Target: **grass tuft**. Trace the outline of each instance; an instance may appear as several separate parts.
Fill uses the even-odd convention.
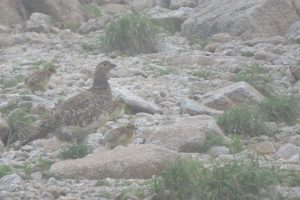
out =
[[[172,199],[181,200],[189,199],[202,200],[258,200],[261,189],[268,189],[268,187],[279,182],[279,176],[275,170],[260,167],[258,162],[255,158],[250,160],[240,161],[233,161],[225,165],[215,164],[211,169],[205,168],[197,161],[187,160],[178,162],[161,175],[162,179],[156,183],[161,185],[156,187],[161,191],[164,190],[170,190],[172,194]]]
[[[263,122],[262,115],[254,109],[243,105],[239,105],[241,106],[234,107],[225,111],[224,114],[220,115],[217,119],[217,121],[220,127],[221,127],[225,134],[242,135],[256,136],[264,134],[268,134],[268,132],[267,128]]]
[[[84,144],[73,144],[60,152],[60,157],[63,159],[72,159],[81,158],[85,156],[90,153],[90,150],[88,146]]]
[[[274,92],[270,84],[270,80],[265,73],[265,72],[261,66],[257,64],[253,64],[248,66],[243,70],[236,74],[236,76],[235,81],[238,82],[244,81],[248,83],[258,90],[258,91],[267,96],[269,96],[273,94]]]
[[[137,13],[138,12],[134,12],[124,15],[120,16],[120,17],[111,23],[106,26],[105,31],[105,35],[103,38],[103,44],[107,50],[119,50],[124,53],[131,55],[134,55],[142,53],[152,53],[156,51],[158,29],[154,22],[150,18],[145,15]]]
[[[12,170],[10,166],[3,164],[1,165],[0,166],[0,178],[4,176],[8,175],[12,173]]]
[[[279,123],[283,122],[289,125],[293,125],[297,123],[299,117],[300,111],[300,106],[299,99],[298,99],[293,96],[285,97],[287,96],[272,96],[270,97],[265,99],[265,100],[258,104],[258,108],[259,112],[263,114],[266,120]]]

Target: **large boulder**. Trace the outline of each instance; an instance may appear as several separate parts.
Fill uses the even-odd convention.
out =
[[[149,144],[147,145],[131,145],[127,147],[118,147],[113,150],[95,153],[92,154],[84,158],[73,160],[60,161],[52,165],[50,171],[56,177],[63,178],[80,179],[84,178],[89,179],[101,179],[109,177],[112,178],[123,178],[127,179],[140,178],[145,179],[150,178],[154,175],[159,174],[166,169],[179,158],[179,154],[162,146]]]
[[[284,35],[288,29],[290,24],[294,23],[295,21],[299,20],[299,14],[297,14],[297,9],[300,9],[300,5],[294,4],[299,0],[238,0],[240,1],[232,0],[201,0],[195,9],[197,12],[183,23],[182,28],[182,35],[186,36],[191,41],[195,41],[199,39],[209,37],[216,33],[227,32],[234,36],[240,36],[243,38],[251,38],[257,36],[263,36]]]
[[[69,26],[75,26],[80,24],[80,22],[84,21],[84,15],[81,9],[81,3],[77,0],[67,0],[69,1],[61,0],[23,0],[24,4],[30,13],[37,12],[43,13],[51,16],[62,21],[65,24]]]
[[[226,87],[218,89],[214,91],[209,92],[203,95],[198,97],[194,95],[194,98],[200,100],[202,104],[206,105],[212,108],[219,110],[223,110],[242,103],[248,103],[253,104],[262,101],[265,97],[249,84],[243,81],[241,82],[235,83]]]
[[[149,134],[145,134],[146,143],[152,143],[162,145],[171,149],[181,152],[198,152],[201,150],[201,146],[205,143],[206,138],[206,134],[223,134],[219,127],[216,123],[213,117],[205,115],[198,115],[196,116],[186,116],[178,117],[173,120],[168,120],[157,126],[153,128]]]
[[[30,17],[30,20],[26,22],[26,30],[30,32],[36,32],[40,33],[42,32],[47,33],[51,32],[51,17],[48,15],[47,15],[40,13],[32,13]]]
[[[3,119],[0,115],[0,138],[3,143],[6,144],[10,131],[10,127],[8,123],[7,123],[5,119]]]
[[[295,23],[291,25],[286,34],[287,39],[293,42],[300,44],[300,21],[299,21],[295,22]]]
[[[10,26],[18,24],[25,22],[24,21],[28,16],[28,14],[26,10],[22,4],[22,1],[20,0],[1,0],[0,3],[0,24]]]

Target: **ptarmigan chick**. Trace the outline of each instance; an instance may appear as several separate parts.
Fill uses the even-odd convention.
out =
[[[120,145],[124,146],[128,146],[129,144],[133,142],[135,134],[135,128],[134,124],[130,123],[127,123],[129,124],[118,126],[120,127],[113,128],[109,130],[105,133],[104,139],[106,143],[106,149],[112,149]]]
[[[46,137],[49,133],[53,133],[61,140],[81,142],[82,138],[89,134],[94,132],[112,118],[111,114],[114,114],[114,104],[110,87],[107,76],[110,70],[117,66],[109,61],[103,61],[97,65],[95,70],[93,84],[91,88],[76,95],[59,104],[42,120],[37,132],[32,134],[25,141],[21,141],[23,146],[33,140]]]
[[[56,74],[55,66],[51,65],[52,66],[47,67],[44,69],[36,71],[29,75],[25,80],[25,84],[30,90],[34,95],[36,91],[40,91],[44,92],[47,89],[49,81],[51,77],[55,72]]]

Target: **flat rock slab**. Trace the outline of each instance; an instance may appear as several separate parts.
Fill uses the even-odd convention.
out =
[[[145,179],[150,178],[154,175],[159,174],[166,169],[179,158],[179,154],[176,152],[161,146],[150,144],[146,144],[144,145],[131,145],[127,147],[118,147],[113,150],[94,153],[84,158],[72,160],[67,160],[58,162],[52,165],[50,170],[53,175],[60,178],[80,179],[84,178],[89,179],[97,179],[112,178],[139,179],[137,178]]]
[[[242,81],[242,82],[235,83],[226,87],[218,89],[214,91],[209,92],[199,97],[201,102],[202,103],[212,108],[219,110],[223,110],[242,103],[251,103],[253,104],[262,101],[264,98],[264,96],[248,83]]]
[[[216,123],[213,117],[206,115],[198,115],[196,116],[179,117],[174,120],[175,121],[171,121],[167,124],[159,125],[153,129],[152,133],[148,135],[145,139],[146,139],[146,143],[152,143],[162,145],[171,149],[173,149],[179,152],[199,152],[206,139],[206,134],[212,134],[214,133],[219,134],[223,134],[219,127]]]
[[[243,38],[252,38],[256,36],[266,36],[283,35],[289,27],[289,25],[300,19],[297,13],[299,8],[297,4],[297,0],[238,0],[240,1],[232,0],[209,0],[211,1],[202,0],[195,9],[196,13],[185,21],[182,26],[182,35],[195,42],[198,39],[207,38],[217,33],[226,32],[234,36],[239,36]]]
[[[142,112],[146,113],[153,114],[157,113],[162,114],[162,111],[160,107],[151,102],[150,102],[135,94],[134,94],[127,90],[118,90],[117,92],[121,98],[125,101],[126,104],[130,109],[133,113],[137,113]]]

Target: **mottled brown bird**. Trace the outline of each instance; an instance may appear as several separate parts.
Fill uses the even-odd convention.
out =
[[[112,149],[120,145],[124,146],[128,146],[129,144],[133,142],[135,133],[135,127],[132,123],[128,123],[128,124],[121,126],[108,130],[105,134],[104,139],[106,143],[106,149]]]
[[[107,76],[110,70],[117,66],[109,61],[103,61],[97,65],[95,70],[93,84],[90,89],[86,90],[58,105],[42,120],[40,125],[36,134],[34,133],[25,140],[21,142],[24,145],[36,139],[46,137],[50,133],[54,133],[59,139],[64,140],[80,142],[79,140],[88,134],[91,133],[111,119],[111,116],[114,112],[114,103],[112,99],[112,95]]]
[[[41,70],[36,71],[29,75],[25,80],[25,84],[30,90],[34,95],[36,91],[42,91],[42,92],[46,91],[50,79],[53,74],[56,73],[55,67],[54,66],[50,66],[46,68]]]

